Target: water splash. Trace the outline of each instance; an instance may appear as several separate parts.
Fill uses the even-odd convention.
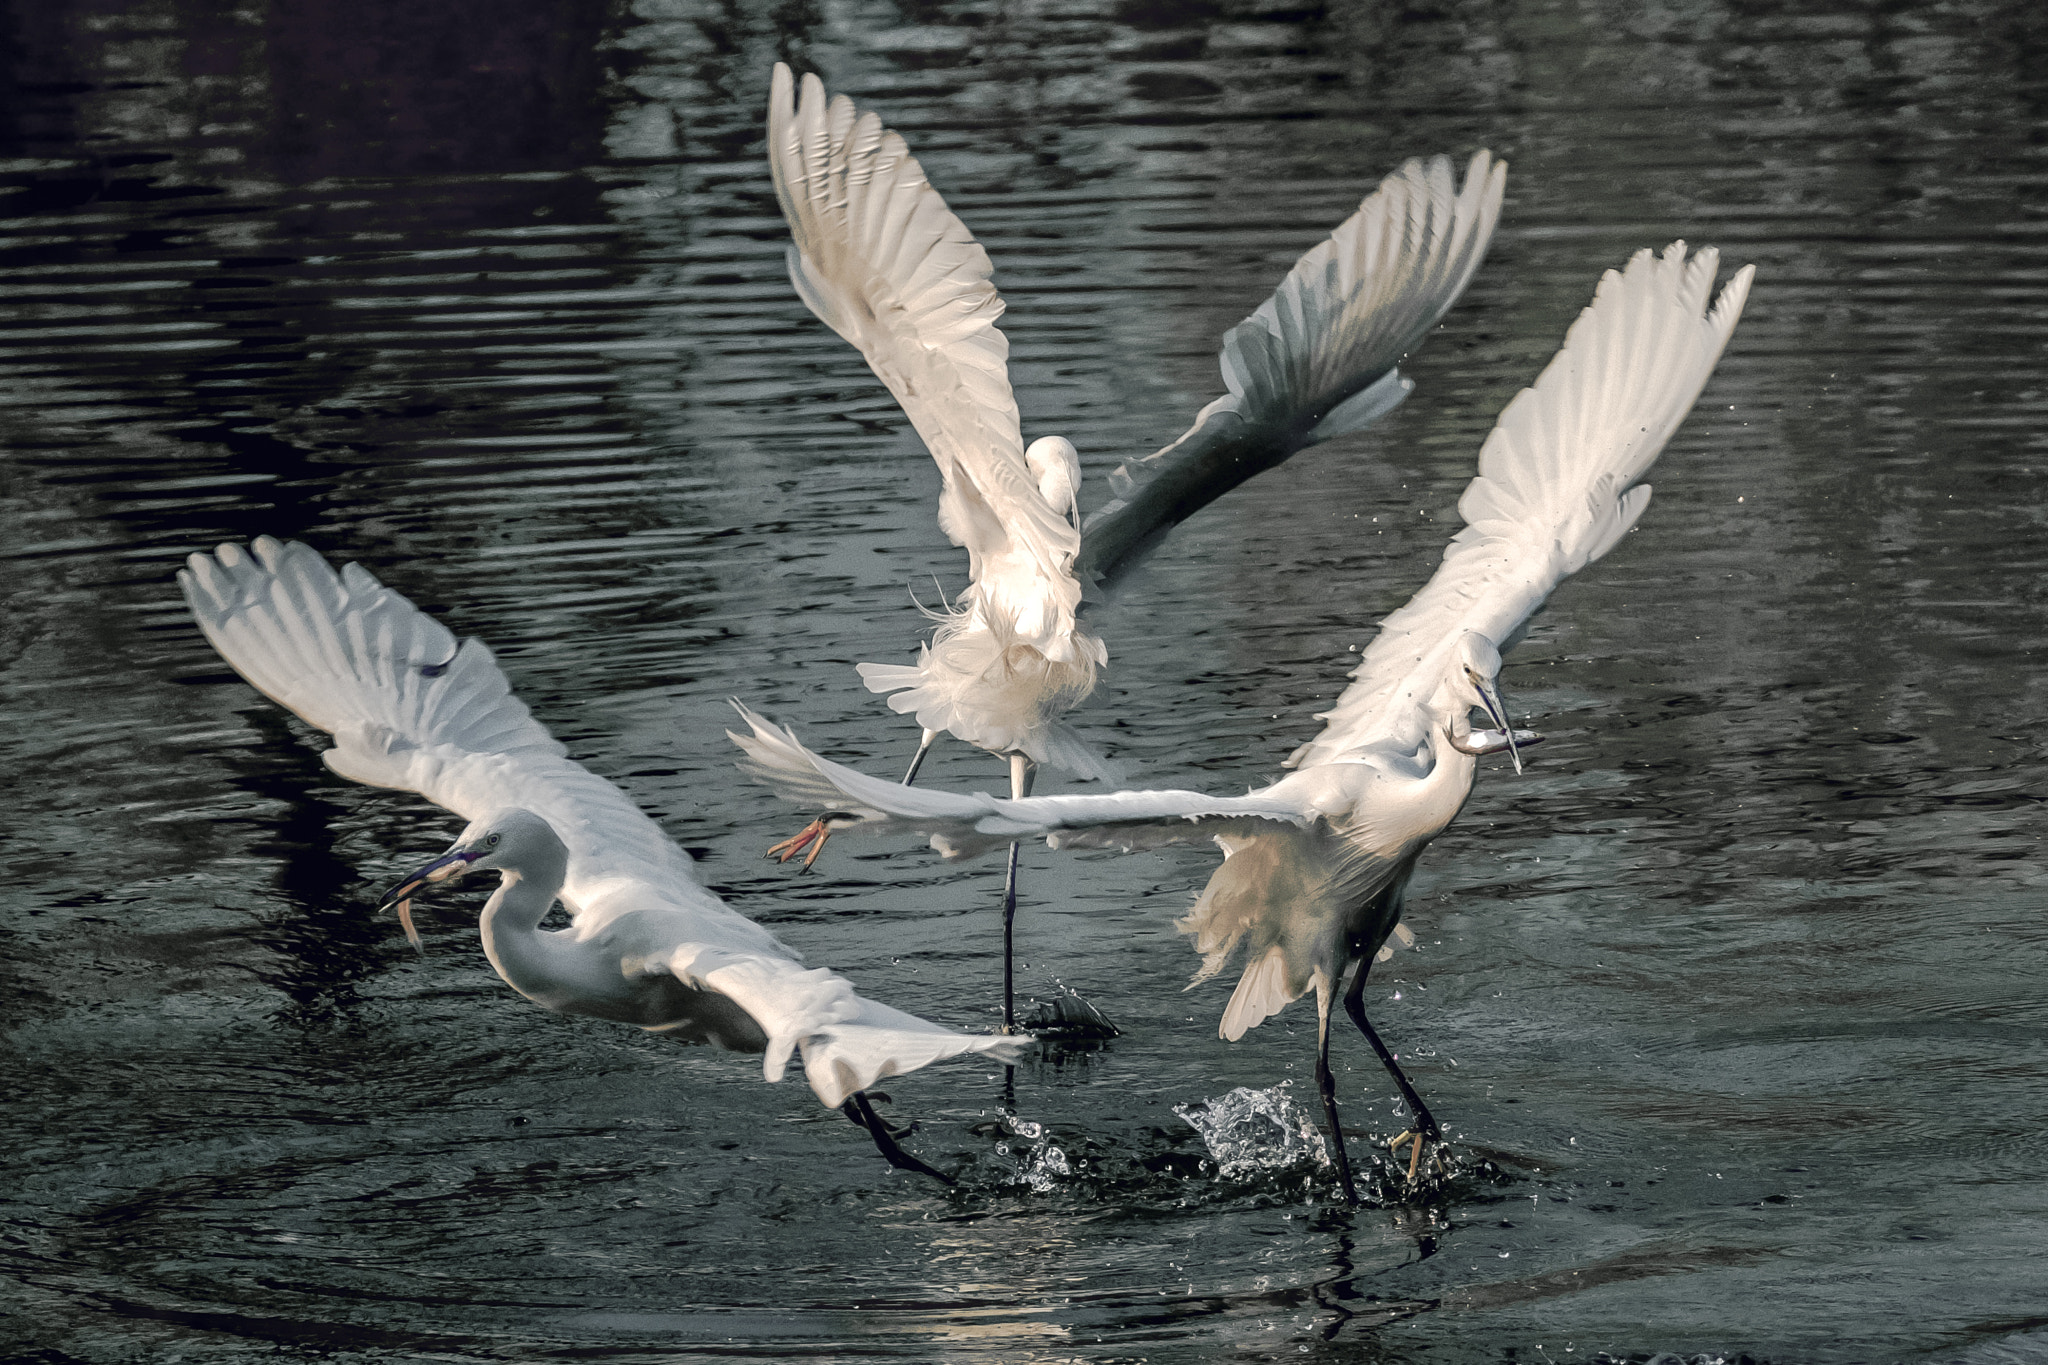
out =
[[[1037,1193],[1050,1193],[1060,1188],[1075,1172],[1065,1151],[1047,1134],[1044,1125],[1007,1114],[1000,1121],[1000,1130],[1005,1139],[996,1145],[996,1155],[1011,1163],[1011,1180]]]
[[[1223,1097],[1176,1106],[1174,1112],[1198,1131],[1224,1179],[1236,1179],[1306,1165],[1325,1170],[1331,1163],[1323,1136],[1309,1113],[1292,1101],[1287,1081],[1263,1091],[1237,1087]]]

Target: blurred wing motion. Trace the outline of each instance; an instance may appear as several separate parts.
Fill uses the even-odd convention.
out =
[[[1384,181],[1331,236],[1302,256],[1273,295],[1227,335],[1219,360],[1228,393],[1200,411],[1193,426],[1173,444],[1146,458],[1128,462],[1110,477],[1118,498],[1088,517],[1079,569],[1084,579],[1111,578],[1159,534],[1242,482],[1308,446],[1368,426],[1400,403],[1413,386],[1397,369],[1455,302],[1482,261],[1500,213],[1507,167],[1482,150],[1469,163],[1461,190],[1448,157],[1411,160]]]
[[[1326,763],[1374,742],[1410,749],[1421,740],[1427,704],[1463,631],[1477,632],[1503,649],[1559,582],[1611,550],[1647,507],[1652,489],[1639,483],[1702,391],[1739,319],[1754,273],[1753,265],[1736,272],[1709,309],[1719,254],[1709,247],[1690,258],[1680,241],[1659,256],[1646,248],[1621,271],[1609,270],[1538,381],[1511,400],[1481,450],[1478,473],[1458,502],[1465,527],[1453,538],[1434,577],[1409,602],[1386,618],[1316,739],[1298,749],[1287,762],[1296,768]]]
[[[323,759],[336,773],[361,783],[413,791],[473,822],[512,808],[529,810],[551,824],[571,855],[561,898],[574,920],[558,942],[611,960],[623,976],[665,971],[694,991],[711,991],[739,1006],[755,1025],[736,1036],[686,1017],[658,1029],[766,1051],[765,1075],[778,1081],[792,1050],[801,1049],[812,1089],[831,1107],[874,1080],[964,1052],[1009,1052],[1014,1040],[954,1033],[858,996],[848,982],[827,970],[805,970],[793,952],[697,884],[691,858],[617,788],[573,761],[515,697],[486,645],[462,641],[354,563],[338,574],[310,547],[261,537],[246,552],[234,544],[191,557],[178,579],[198,624],[222,657],[257,689],[335,739]]]
[[[924,834],[946,858],[971,857],[1019,839],[1044,835],[1052,847],[1113,848],[1125,851],[1287,826],[1299,828],[1311,823],[1312,815],[1286,802],[1257,796],[1221,798],[1190,791],[1125,791],[1108,794],[1068,795],[1004,800],[980,793],[965,795],[887,782],[821,758],[804,747],[789,729],[778,727],[734,701],[751,734],[727,733],[749,757],[738,766],[790,802],[845,815],[849,828]]]

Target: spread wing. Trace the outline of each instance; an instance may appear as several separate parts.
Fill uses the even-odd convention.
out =
[[[1641,250],[1622,271],[1609,271],[1537,382],[1512,398],[1481,450],[1478,472],[1458,502],[1465,526],[1452,540],[1435,575],[1407,604],[1386,618],[1319,736],[1289,758],[1297,768],[1323,763],[1368,742],[1391,738],[1400,748],[1419,744],[1426,706],[1461,632],[1475,631],[1502,647],[1563,579],[1610,551],[1649,505],[1650,487],[1638,484],[1697,399],[1732,333],[1748,294],[1754,267],[1743,267],[1708,307],[1719,259],[1712,247],[1690,257],[1679,241],[1661,254]]]
[[[1005,306],[992,285],[989,257],[929,183],[901,138],[842,96],[829,102],[817,77],[805,75],[798,101],[788,66],[777,63],[769,107],[769,156],[776,190],[794,239],[789,256],[791,280],[811,311],[859,350],[898,401],[939,466],[942,478],[939,523],[949,537],[969,551],[971,576],[980,583],[999,561],[1003,574],[1032,580],[1014,589],[1030,602],[1047,595],[1056,603],[1054,631],[1070,633],[1081,591],[1069,568],[1079,549],[1079,532],[1042,493],[1025,459],[1019,416],[1006,373],[1007,341],[995,324]]]
[[[459,643],[447,629],[353,562],[337,574],[317,550],[260,536],[247,549],[224,543],[213,555],[193,554],[178,579],[199,626],[224,660],[261,692],[335,739],[325,763],[341,776],[370,785],[412,791],[471,821],[511,807],[528,808],[548,820],[571,851],[568,900],[606,878],[623,875],[695,887],[692,860],[617,787],[565,757],[566,751],[515,696],[487,646],[474,638]],[[734,913],[731,918],[766,943],[770,936]]]
[[[791,802],[856,818],[855,829],[926,834],[947,858],[971,857],[1017,839],[1044,836],[1053,847],[1103,847],[1129,850],[1204,839],[1219,833],[1245,835],[1282,826],[1306,827],[1314,816],[1289,802],[1264,795],[1229,798],[1188,791],[1122,791],[1106,794],[1066,795],[1006,800],[979,793],[966,795],[892,783],[825,760],[804,747],[789,729],[776,726],[734,701],[751,734],[727,733],[749,757],[738,766]]]
[[[1472,157],[1460,189],[1448,157],[1410,160],[1378,186],[1332,235],[1302,256],[1270,298],[1227,334],[1219,360],[1227,393],[1200,411],[1191,429],[1166,449],[1119,467],[1109,480],[1118,497],[1087,519],[1081,563],[1083,576],[1111,577],[1157,535],[1240,483],[1308,446],[1373,423],[1403,400],[1412,386],[1397,370],[1458,299],[1483,259],[1500,213],[1507,167],[1482,150]]]
[[[1398,401],[1366,401],[1365,392],[1381,384],[1459,297],[1484,256],[1500,212],[1506,169],[1483,150],[1472,157],[1459,191],[1449,158],[1413,159],[1383,181],[1327,239],[1303,255],[1270,298],[1226,336],[1220,361],[1232,408],[1249,424],[1308,425],[1308,444],[1366,425]]]
[[[686,984],[720,994],[757,1022],[764,1035],[763,1073],[768,1082],[781,1081],[792,1052],[802,1056],[806,1080],[824,1106],[837,1109],[855,1091],[866,1090],[884,1077],[906,1074],[940,1060],[975,1053],[1014,1063],[1029,1042],[1027,1038],[960,1033],[857,994],[849,980],[825,968],[805,969],[794,958],[685,941],[638,964],[643,972],[667,971]]]

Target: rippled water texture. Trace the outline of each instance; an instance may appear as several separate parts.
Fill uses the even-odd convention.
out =
[[[2048,923],[2040,835],[2048,232],[2048,27],[2034,4],[1361,3],[600,0],[11,0],[0,165],[0,727],[4,772],[5,1350],[33,1362],[286,1359],[1562,1360],[1672,1352],[1785,1361],[2048,1359]],[[741,693],[835,757],[894,772],[916,735],[860,688],[852,662],[906,657],[928,603],[965,569],[932,520],[937,475],[884,391],[791,293],[759,134],[769,66],[780,54],[884,112],[996,259],[1027,431],[1070,434],[1092,480],[1172,437],[1216,390],[1216,340],[1383,174],[1409,155],[1491,148],[1512,163],[1501,234],[1469,293],[1412,365],[1415,397],[1379,430],[1312,451],[1190,522],[1096,618],[1113,660],[1084,725],[1149,783],[1233,790],[1270,776],[1339,688],[1350,650],[1430,572],[1491,419],[1551,353],[1603,268],[1680,235],[1759,268],[1749,312],[1700,406],[1666,453],[1638,533],[1560,592],[1502,678],[1511,705],[1551,736],[1524,778],[1490,763],[1463,818],[1424,858],[1410,903],[1419,945],[1374,972],[1370,1010],[1462,1147],[1458,1174],[1432,1200],[1345,1211],[1309,1145],[1223,1173],[1189,1121],[1247,1089],[1280,1115],[1312,1098],[1313,1009],[1302,1003],[1232,1046],[1214,1036],[1227,980],[1181,993],[1196,959],[1172,928],[1216,854],[1025,855],[1020,983],[1036,1002],[1078,991],[1123,1030],[1110,1042],[1050,1046],[1016,1073],[953,1064],[889,1085],[917,1152],[965,1175],[956,1194],[886,1168],[855,1129],[758,1065],[519,1002],[480,955],[471,895],[422,904],[423,961],[370,908],[379,889],[453,832],[445,813],[328,775],[315,736],[230,676],[185,617],[170,576],[186,552],[266,531],[354,559],[495,650],[540,719],[660,817],[737,907],[893,1004],[986,1029],[999,999],[995,863],[948,867],[920,848],[839,841],[808,877],[760,860],[794,817],[733,770],[724,697]],[[1402,1126],[1372,1055],[1347,1031],[1336,1045],[1356,1153]],[[955,746],[931,780],[990,788],[1001,768]]]

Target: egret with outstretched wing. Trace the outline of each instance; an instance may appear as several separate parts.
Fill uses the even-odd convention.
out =
[[[788,253],[791,281],[812,312],[860,351],[909,417],[941,470],[940,527],[969,553],[970,582],[913,665],[859,664],[864,681],[924,728],[904,782],[912,782],[935,736],[946,731],[1008,759],[1013,798],[1028,795],[1033,763],[1050,763],[1089,778],[1114,780],[1114,771],[1062,718],[1091,692],[1107,649],[1078,621],[1083,577],[1101,582],[1194,509],[1300,449],[1370,424],[1398,404],[1412,387],[1396,368],[1456,300],[1480,263],[1498,218],[1506,168],[1478,152],[1459,190],[1449,160],[1411,161],[1385,180],[1336,231],[1298,261],[1274,295],[1227,336],[1221,359],[1227,394],[1204,409],[1182,440],[1114,476],[1126,496],[1091,520],[1090,551],[1078,530],[1079,459],[1070,441],[1051,435],[1024,446],[989,257],[928,181],[900,137],[807,74],[800,84],[778,63],[771,87],[768,142],[772,177],[794,239]],[[819,819],[769,852],[812,866],[835,826]],[[1004,1026],[1012,1027],[1011,941],[1018,862],[1012,848],[1004,897]]]
[[[1457,300],[1483,260],[1500,215],[1507,167],[1482,150],[1471,157],[1460,189],[1449,158],[1412,159],[1383,181],[1332,234],[1301,257],[1271,297],[1227,334],[1218,359],[1227,392],[1203,408],[1184,435],[1150,456],[1125,462],[1109,476],[1116,497],[1086,518],[1077,573],[1090,582],[1111,582],[1175,525],[1237,485],[1323,441],[1367,428],[1400,404],[1414,387],[1398,370]]]
[[[793,236],[787,259],[793,285],[813,313],[861,352],[907,414],[941,470],[940,526],[969,556],[970,584],[945,613],[916,665],[859,664],[868,688],[891,695],[892,710],[916,715],[924,734],[903,783],[911,783],[932,741],[943,731],[1007,758],[1014,796],[1027,795],[1033,763],[1051,763],[1088,778],[1114,779],[1114,770],[1062,717],[1092,691],[1106,647],[1076,620],[1083,592],[1071,569],[1080,549],[1077,453],[1061,436],[1041,437],[1026,448],[1007,372],[1007,340],[995,324],[1005,305],[993,287],[989,257],[929,183],[901,138],[843,96],[829,102],[817,76],[805,75],[799,101],[789,67],[778,62],[773,74],[768,121],[769,160],[776,191]],[[1015,911],[1017,860],[1012,853],[1004,893],[1004,1028],[1014,1029],[1010,944]],[[815,821],[769,854],[813,864],[832,831],[829,822]]]
[[[793,240],[787,254],[791,280],[811,312],[859,350],[907,414],[941,471],[939,523],[950,539],[968,550],[970,584],[953,604],[915,666],[860,664],[870,689],[890,693],[892,709],[916,715],[928,733],[946,732],[998,754],[1015,754],[1098,778],[1111,774],[1102,760],[1060,717],[1092,687],[1107,651],[1076,619],[1083,592],[1071,569],[1080,547],[1076,501],[1079,471],[1075,448],[1060,436],[1045,436],[1026,447],[1007,371],[1008,341],[995,325],[1005,306],[992,285],[989,257],[929,183],[901,138],[843,96],[829,101],[816,75],[804,76],[799,100],[789,67],[776,64],[768,115],[768,161]]]
[[[829,970],[804,968],[797,954],[698,884],[690,857],[616,787],[575,762],[514,695],[487,646],[475,639],[462,641],[354,563],[337,573],[311,547],[261,536],[246,551],[233,543],[191,557],[178,579],[200,628],[224,659],[258,690],[335,739],[323,759],[335,772],[354,781],[417,793],[470,821],[453,846],[387,895],[416,947],[408,902],[425,887],[477,871],[500,872],[502,881],[482,910],[480,929],[490,963],[515,991],[550,1009],[611,1019],[691,1042],[762,1054],[765,1079],[780,1080],[794,1052],[816,1096],[867,1129],[892,1164],[939,1175],[898,1148],[862,1093],[879,1079],[969,1052],[1014,1057],[1017,1040],[957,1033],[858,995],[848,981]],[[558,899],[572,918],[564,930],[539,928]]]
[[[1480,452],[1479,471],[1458,503],[1464,522],[1428,585],[1384,621],[1320,734],[1286,760],[1296,771],[1247,797],[1219,798],[1188,792],[1130,792],[1009,800],[906,790],[825,761],[750,712],[744,767],[794,801],[829,806],[839,827],[920,831],[946,856],[971,856],[998,842],[1043,834],[1052,846],[1138,848],[1214,836],[1226,857],[1181,925],[1204,958],[1196,982],[1217,974],[1240,949],[1246,962],[1219,1029],[1231,1041],[1313,988],[1319,1015],[1317,1077],[1347,1197],[1356,1199],[1328,1062],[1330,1006],[1356,963],[1343,1004],[1398,1085],[1416,1120],[1410,1174],[1441,1130],[1363,1013],[1363,988],[1371,962],[1400,921],[1404,893],[1420,851],[1455,818],[1471,791],[1478,756],[1505,750],[1520,769],[1519,749],[1536,738],[1511,729],[1495,684],[1501,650],[1562,580],[1612,549],[1647,508],[1651,489],[1639,482],[1699,395],[1737,323],[1754,271],[1746,266],[1713,298],[1718,253],[1708,248],[1689,258],[1682,242],[1609,272],[1536,384],[1511,400]],[[1472,710],[1483,710],[1492,728],[1472,729]]]

